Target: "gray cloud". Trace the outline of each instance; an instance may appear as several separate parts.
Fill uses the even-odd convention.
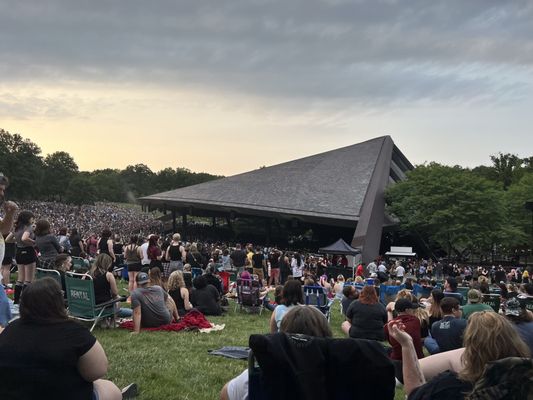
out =
[[[385,104],[436,101],[454,102],[477,101],[493,103],[519,100],[530,94],[533,72],[533,4],[529,1],[473,0],[455,0],[443,2],[413,1],[271,0],[247,0],[223,2],[216,0],[146,2],[142,1],[32,1],[0,0],[0,82],[35,81],[58,82],[73,80],[124,83],[148,82],[166,87],[200,87],[215,91],[229,91],[292,101],[329,101],[373,107]]]

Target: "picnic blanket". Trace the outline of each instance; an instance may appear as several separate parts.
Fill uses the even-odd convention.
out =
[[[197,310],[192,310],[177,322],[153,328],[141,328],[141,330],[148,331],[170,331],[193,330],[198,330],[201,332],[209,332],[215,330],[220,330],[224,329],[224,325],[215,325],[209,322],[202,313]],[[121,322],[120,328],[131,330],[135,329],[132,320]]]
[[[250,351],[249,347],[229,346],[225,346],[217,350],[208,350],[209,355],[216,355],[225,357],[233,359],[248,359]]]

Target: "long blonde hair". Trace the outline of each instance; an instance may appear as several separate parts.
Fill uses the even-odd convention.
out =
[[[482,376],[487,363],[509,357],[530,357],[530,352],[529,348],[521,338],[514,327],[505,317],[493,312],[481,311],[472,314],[469,318],[467,327],[464,334],[464,338],[463,342],[465,350],[461,358],[465,368],[459,374],[459,378],[464,381],[474,383]]]
[[[185,284],[182,271],[176,270],[171,273],[168,280],[168,289],[169,291],[176,290],[187,287],[185,285]]]
[[[112,257],[105,253],[100,253],[96,258],[91,268],[90,273],[91,276],[96,277],[100,275],[104,275],[108,272],[111,267],[113,263]]]

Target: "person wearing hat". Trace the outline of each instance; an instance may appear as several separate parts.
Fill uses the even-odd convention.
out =
[[[412,337],[414,346],[419,359],[424,357],[422,348],[421,329],[420,320],[415,315],[415,310],[419,307],[419,304],[411,302],[408,298],[400,298],[395,303],[395,310],[398,316],[392,320],[398,323],[402,323],[405,328],[404,330]],[[384,327],[385,337],[389,342],[392,347],[392,351],[390,357],[394,360],[402,361],[402,346],[394,338],[389,335],[389,326],[387,323]]]
[[[484,311],[494,311],[490,305],[482,303],[482,294],[479,290],[475,289],[469,290],[467,295],[468,303],[467,305],[463,306],[463,318],[468,319],[470,315],[475,312]]]
[[[526,308],[526,304],[524,300],[519,298],[514,297],[507,301],[504,306],[504,313],[506,317],[513,325],[521,337],[528,346],[533,355],[533,315]]]
[[[142,327],[157,327],[171,323],[172,316],[166,305],[168,294],[159,286],[148,286],[149,280],[149,276],[145,272],[141,272],[136,275],[137,288],[131,294],[131,307],[133,311],[134,333],[139,333]]]

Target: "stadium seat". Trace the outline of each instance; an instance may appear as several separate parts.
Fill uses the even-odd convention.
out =
[[[261,283],[257,280],[248,279],[244,279],[238,278],[236,286],[237,296],[237,300],[235,310],[235,312],[238,306],[241,311],[244,308],[254,311],[258,311],[261,315],[263,307],[263,302],[260,295]]]
[[[326,317],[329,322],[330,319],[330,314],[331,306],[335,299],[329,299],[326,292],[322,286],[303,286],[304,297],[305,305],[311,305],[319,309]]]

